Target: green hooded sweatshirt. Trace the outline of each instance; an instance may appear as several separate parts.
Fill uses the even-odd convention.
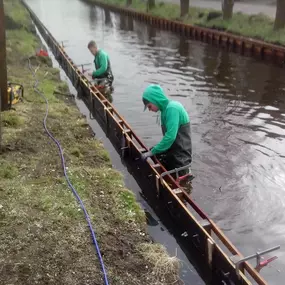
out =
[[[188,114],[182,104],[176,101],[173,101],[167,98],[162,88],[158,85],[153,84],[148,86],[145,90],[143,94],[143,99],[144,99],[158,107],[161,113],[161,125],[164,130],[164,135],[161,141],[151,149],[154,155],[159,154],[165,152],[170,149],[176,138],[180,127],[190,122]]]
[[[107,77],[107,73],[111,73],[112,75],[111,69],[110,62],[108,54],[104,51],[100,49],[97,53],[94,58],[94,62],[96,70],[92,72],[92,78],[100,77],[105,76]]]

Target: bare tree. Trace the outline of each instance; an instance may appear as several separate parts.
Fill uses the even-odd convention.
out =
[[[285,0],[277,0],[276,14],[274,26],[274,30],[276,30],[281,29],[285,27]]]
[[[183,17],[187,15],[189,11],[190,0],[180,0],[180,16]]]
[[[222,4],[223,18],[224,20],[228,20],[232,18],[233,12],[234,0],[222,0]]]

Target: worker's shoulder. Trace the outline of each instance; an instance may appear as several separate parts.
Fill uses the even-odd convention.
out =
[[[108,53],[104,50],[102,49],[100,49],[100,56],[108,57]]]
[[[167,110],[177,110],[179,111],[184,109],[185,108],[183,106],[180,102],[171,100],[168,104],[167,106]]]

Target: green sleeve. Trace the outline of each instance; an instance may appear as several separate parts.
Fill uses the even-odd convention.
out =
[[[166,117],[166,132],[164,136],[160,142],[152,148],[152,152],[154,155],[165,152],[166,151],[171,147],[175,140],[178,132],[179,126],[179,112],[180,111],[175,108],[170,108],[167,110]]]
[[[99,56],[98,60],[99,58],[99,64],[100,68],[95,71],[93,71],[92,76],[92,77],[96,78],[94,77],[100,76],[106,72],[107,71],[108,63],[108,58],[107,54],[103,53],[105,52],[100,52]]]

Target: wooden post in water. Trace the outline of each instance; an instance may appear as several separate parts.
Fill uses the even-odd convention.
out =
[[[4,7],[3,0],[0,0],[0,80],[1,100],[1,111],[9,109],[8,108],[8,103],[7,84],[7,75],[6,54],[6,41],[5,28]]]

